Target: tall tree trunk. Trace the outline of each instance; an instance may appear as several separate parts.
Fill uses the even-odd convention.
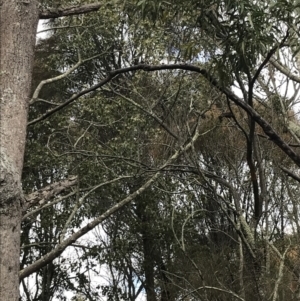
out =
[[[22,195],[21,178],[25,145],[28,102],[30,90],[36,29],[38,20],[38,4],[36,0],[1,0],[0,3],[0,301],[5,301],[10,300],[15,301],[19,300],[19,277],[20,235]]]
[[[153,222],[147,211],[147,203],[150,199],[144,199],[142,196],[137,199],[137,208],[136,213],[140,223],[140,230],[142,235],[143,249],[144,256],[143,265],[145,276],[145,286],[147,301],[157,301],[155,290],[155,247],[155,243],[153,239],[153,234],[151,230],[151,226]]]

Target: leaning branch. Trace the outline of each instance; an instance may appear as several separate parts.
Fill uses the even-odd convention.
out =
[[[77,6],[73,6],[56,8],[52,8],[40,11],[39,15],[39,19],[51,19],[66,16],[78,15],[92,12],[97,11],[101,8],[101,4],[99,3],[91,3],[93,4],[88,4]]]
[[[186,152],[193,145],[200,135],[199,131],[197,129],[193,138],[185,147],[182,147],[173,154],[161,168],[160,170],[156,172],[153,176],[138,189],[133,193],[129,195],[121,201],[109,209],[93,221],[89,223],[81,229],[65,240],[54,249],[50,252],[38,260],[34,263],[20,271],[19,276],[20,280],[21,280],[45,266],[51,262],[61,254],[67,247],[71,245],[77,240],[84,235],[93,229],[113,214],[128,204],[139,195],[145,191],[151,184],[157,180],[166,167],[177,159],[181,154]]]
[[[283,74],[292,80],[298,83],[300,83],[300,77],[296,75],[290,70],[288,69],[273,58],[271,58],[270,61],[273,66]]]
[[[283,166],[280,166],[281,170],[283,171],[289,176],[300,183],[300,177],[294,173]]]
[[[111,184],[117,181],[119,181],[126,178],[130,178],[130,176],[123,176],[101,183],[95,186],[86,193],[81,197],[80,197],[78,202],[75,205],[62,230],[60,236],[60,242],[62,242],[67,231],[69,225],[73,219],[78,210],[89,195],[93,192],[99,188],[109,184]]]
[[[238,106],[248,113],[255,122],[260,125],[263,130],[270,140],[274,143],[285,153],[300,167],[300,155],[296,154],[292,148],[284,141],[281,138],[272,127],[257,111],[233,93],[230,89],[219,84],[217,80],[211,76],[209,72],[196,66],[188,64],[179,64],[155,65],[139,64],[141,65],[132,66],[115,70],[109,73],[108,76],[99,83],[74,95],[61,105],[51,110],[36,119],[29,122],[28,125],[31,125],[45,119],[73,102],[80,97],[93,91],[103,86],[115,77],[120,74],[138,70],[143,70],[147,72],[150,72],[162,70],[182,70],[194,72],[201,74],[204,77],[214,86]]]
[[[51,84],[57,81],[61,80],[65,78],[78,68],[81,65],[102,55],[102,53],[94,56],[87,59],[82,60],[79,52],[78,57],[78,62],[73,66],[65,72],[59,75],[52,78],[49,78],[45,80],[42,80],[37,87],[34,92],[32,98],[29,103],[31,105],[40,99],[38,99],[41,89],[42,91],[43,86],[47,84]],[[57,105],[57,104],[49,102],[49,104],[53,105]],[[41,100],[44,101],[45,103],[45,100]]]

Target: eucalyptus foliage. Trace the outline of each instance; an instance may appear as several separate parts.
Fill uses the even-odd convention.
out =
[[[68,255],[64,253],[36,273],[34,290],[23,279],[22,286],[24,300],[65,300],[64,292],[71,292],[74,300],[135,300],[144,295],[147,301],[207,300],[297,300],[300,291],[294,280],[299,276],[299,199],[299,180],[293,159],[288,151],[284,152],[273,143],[281,139],[297,154],[299,146],[297,107],[298,83],[295,79],[292,86],[289,74],[282,75],[271,60],[295,74],[298,49],[298,4],[291,1],[140,1],[103,1],[100,11],[94,13],[51,20],[44,25],[48,32],[46,37],[37,42],[36,54],[23,177],[23,188],[26,195],[73,176],[79,178],[76,186],[60,192],[47,206],[31,208],[23,220],[21,268],[25,268],[60,245],[70,235],[140,189],[157,171],[162,174],[144,192],[138,193],[131,203],[106,218],[88,237],[72,243]],[[43,7],[63,7],[74,3],[70,0],[63,4],[45,1]],[[273,136],[261,126],[267,123],[276,132]],[[38,93],[40,81],[53,78]],[[112,73],[123,68],[130,70],[109,78]],[[153,66],[159,65],[161,70],[143,73]],[[166,165],[176,152],[181,152],[181,156]],[[100,279],[104,270],[107,277],[105,282]],[[191,65],[202,72],[191,72]],[[255,120],[253,111],[260,117]]]

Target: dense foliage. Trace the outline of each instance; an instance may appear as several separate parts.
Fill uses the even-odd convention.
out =
[[[21,280],[22,300],[42,301],[55,300],[145,300],[149,301],[206,300],[299,300],[300,255],[299,242],[300,237],[298,156],[300,144],[300,126],[298,116],[299,69],[297,63],[298,51],[298,4],[290,1],[134,1],[117,1],[104,1],[101,9],[94,13],[51,20],[44,24],[47,34],[37,41],[23,178],[23,188],[28,197],[34,192],[76,176],[76,184],[59,191],[44,201],[36,203],[25,212],[22,227],[21,269],[25,270],[37,260],[51,252],[90,222],[100,220],[88,229],[88,234],[68,243],[68,249],[30,276]],[[43,7],[60,6],[54,1],[44,1]],[[115,212],[106,214],[112,208],[116,208]],[[65,1],[66,6],[74,1]]]

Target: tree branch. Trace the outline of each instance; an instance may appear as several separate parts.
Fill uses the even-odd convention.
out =
[[[79,199],[78,203],[76,204],[75,205],[62,230],[60,236],[60,242],[62,242],[67,232],[68,227],[78,210],[81,206],[87,197],[93,192],[99,188],[104,186],[126,178],[132,178],[129,176],[122,176],[117,178],[116,178],[99,184],[95,186],[86,193],[81,197]]]
[[[56,182],[45,187],[26,196],[25,197],[26,202],[23,206],[23,214],[31,207],[38,204],[41,206],[43,205],[56,195],[58,194],[67,188],[71,187],[77,183],[77,178],[76,176],[72,176],[65,180],[58,182]]]
[[[91,3],[93,4],[88,4],[77,6],[73,6],[56,8],[52,8],[40,11],[39,15],[39,19],[46,19],[57,18],[65,16],[69,16],[83,14],[91,12],[97,11],[101,8],[101,4],[99,3]]]
[[[270,61],[273,66],[283,74],[285,75],[292,80],[298,83],[300,83],[300,77],[293,74],[291,70],[289,70],[284,66],[280,63],[278,62],[273,58],[271,58]]]
[[[20,271],[19,276],[20,280],[21,280],[45,266],[51,262],[61,254],[66,248],[72,244],[81,237],[93,229],[113,214],[128,204],[136,197],[145,191],[151,184],[157,180],[163,171],[165,167],[175,161],[179,156],[187,151],[193,145],[200,135],[198,129],[196,129],[195,134],[190,142],[183,147],[183,146],[173,154],[159,170],[146,182],[137,190],[109,209],[93,221],[89,223],[78,231],[65,240],[50,252],[32,264]]]
[[[77,193],[77,191],[75,190],[68,194],[63,196],[61,196],[57,198],[50,202],[44,203],[43,201],[43,204],[32,210],[31,210],[22,217],[22,221],[24,221],[29,217],[36,214],[44,209],[54,205],[63,201],[69,198]]]
[[[281,170],[283,171],[289,176],[300,183],[300,177],[294,173],[283,166],[280,166]]]
[[[37,87],[34,92],[32,98],[29,103],[31,105],[35,103],[37,101],[44,101],[45,103],[45,100],[40,100],[38,99],[40,91],[42,90],[43,86],[47,84],[51,84],[57,81],[61,80],[65,78],[74,71],[81,65],[102,55],[104,53],[98,54],[87,59],[82,60],[81,57],[80,53],[78,53],[78,62],[73,66],[65,72],[59,75],[52,78],[49,78],[45,80],[42,80]],[[57,104],[49,102],[50,104],[60,106],[60,104]]]
[[[233,93],[230,89],[219,84],[217,80],[211,76],[207,70],[198,67],[193,65],[187,64],[177,64],[159,65],[155,65],[139,64],[141,65],[132,66],[115,70],[109,73],[107,77],[105,78],[99,83],[74,95],[70,98],[64,103],[57,107],[49,111],[43,115],[29,122],[28,125],[31,125],[45,119],[53,114],[71,103],[80,97],[93,91],[103,86],[110,81],[115,77],[120,74],[126,73],[131,71],[142,70],[149,72],[157,71],[162,70],[182,70],[195,72],[201,74],[214,86],[220,91],[225,94],[228,98],[241,108],[248,113],[257,124],[259,124],[267,136],[285,153],[300,167],[300,155],[296,154],[285,141],[281,138],[267,121],[255,110],[245,102]]]

